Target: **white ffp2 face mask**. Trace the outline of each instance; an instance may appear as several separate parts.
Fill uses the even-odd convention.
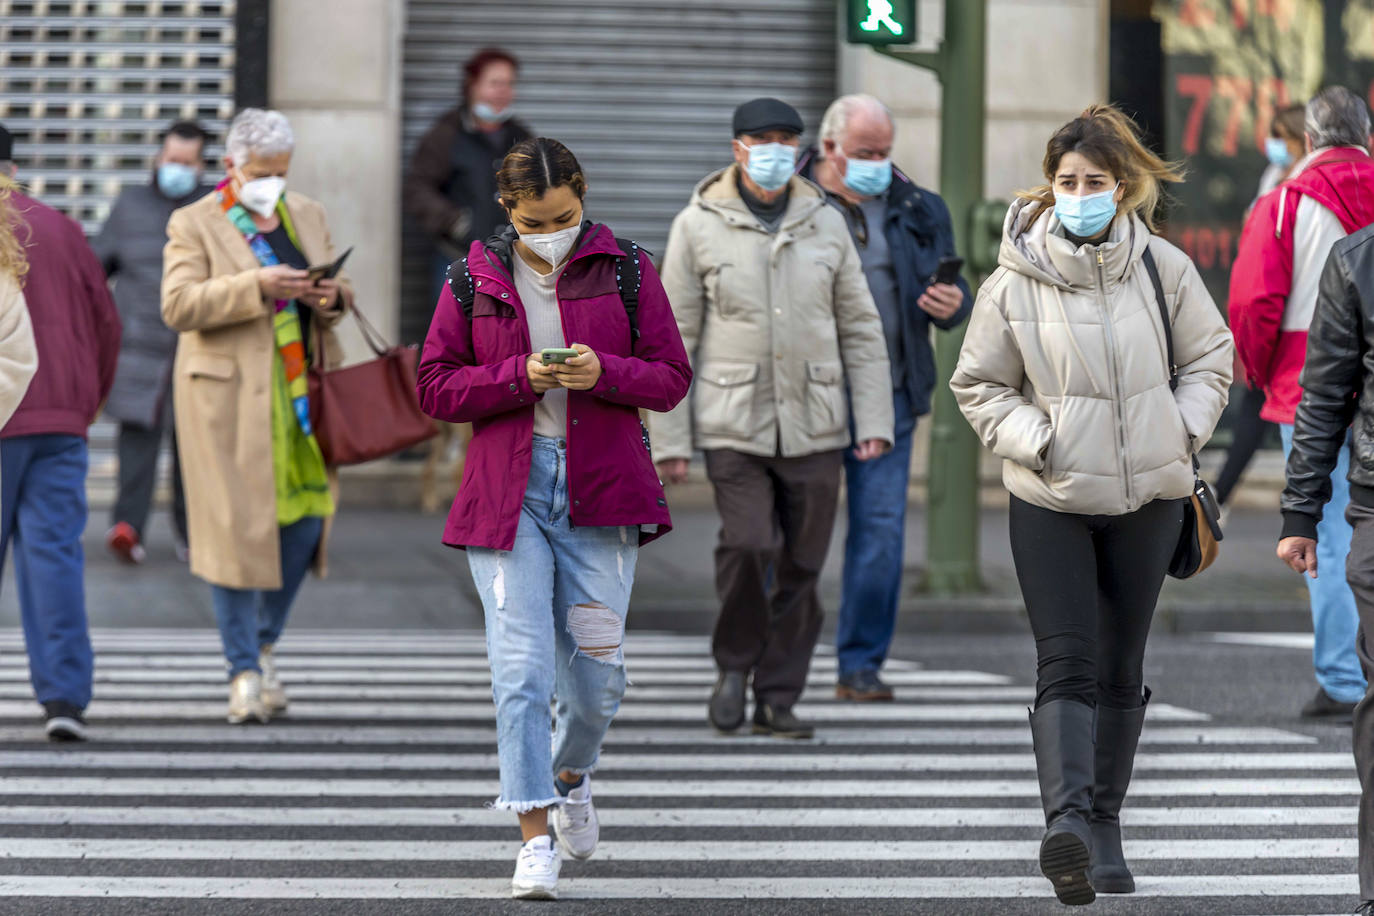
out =
[[[557,267],[570,253],[582,230],[580,217],[577,223],[565,229],[549,233],[535,234],[519,234],[520,240],[534,253],[553,267]]]
[[[278,203],[286,188],[286,178],[271,176],[248,181],[240,170],[239,175],[241,182],[237,195],[238,200],[248,209],[265,218],[272,216]]]

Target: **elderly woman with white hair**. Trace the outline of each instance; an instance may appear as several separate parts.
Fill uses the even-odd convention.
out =
[[[181,449],[192,572],[209,583],[230,677],[228,721],[265,721],[288,705],[272,659],[291,605],[309,567],[323,574],[328,523],[334,512],[336,481],[327,469],[311,426],[305,369],[316,347],[336,348],[332,329],[352,301],[347,280],[309,279],[307,266],[331,262],[336,256],[321,205],[284,188],[295,140],[287,119],[277,111],[246,109],[233,120],[226,139],[225,174],[213,193],[175,212],[168,223],[162,289],[162,317],[180,336],[174,372],[175,428]]]

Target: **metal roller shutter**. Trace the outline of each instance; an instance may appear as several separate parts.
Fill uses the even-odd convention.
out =
[[[15,135],[15,155],[23,181],[37,197],[80,221],[89,234],[98,228],[121,186],[149,181],[151,159],[161,132],[173,119],[196,118],[220,138],[233,108],[234,2],[122,2],[118,0],[0,0],[0,122]]]
[[[453,2],[449,0],[408,0],[404,68],[404,156],[406,161],[433,120],[456,103],[461,63],[476,49],[495,45],[512,51],[522,62],[517,108],[520,116],[536,133],[561,139],[579,157],[589,179],[588,215],[661,254],[672,217],[684,206],[696,181],[729,161],[729,117],[738,103],[762,95],[774,95],[796,106],[813,130],[834,93],[836,81],[836,14],[833,0],[582,0],[504,0],[500,2]],[[402,326],[407,340],[424,336],[433,306],[428,244],[412,225],[406,232]]]

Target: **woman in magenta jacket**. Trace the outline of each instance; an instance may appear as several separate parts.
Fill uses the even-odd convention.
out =
[[[644,251],[618,243],[608,227],[584,220],[585,179],[576,158],[558,141],[540,138],[519,143],[504,159],[497,186],[512,225],[487,243],[474,243],[466,262],[456,262],[439,301],[420,362],[418,391],[425,411],[439,420],[474,424],[463,481],[447,522],[444,543],[464,548],[483,603],[497,717],[501,793],[494,806],[518,813],[524,841],[513,878],[514,897],[555,898],[560,853],[584,860],[594,852],[599,832],[588,779],[626,684],[622,642],[638,546],[670,530],[669,514],[637,410],[669,411],[686,395],[691,378],[689,362],[660,280]],[[540,358],[545,348],[577,351],[563,363]],[[555,808],[556,848],[547,833],[549,807]],[[558,700],[552,750],[550,697]]]

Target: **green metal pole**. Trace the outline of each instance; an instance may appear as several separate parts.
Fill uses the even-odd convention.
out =
[[[948,386],[963,342],[964,328],[936,333],[937,384],[932,398],[931,445],[928,476],[926,577],[921,587],[933,596],[974,593],[982,588],[979,566],[979,442],[962,416]],[[940,190],[952,213],[957,249],[967,257],[970,250],[971,220],[974,206],[984,197],[986,80],[985,72],[987,0],[947,0],[945,7],[945,37],[938,52],[907,52],[878,47],[881,54],[934,71],[942,81]]]

